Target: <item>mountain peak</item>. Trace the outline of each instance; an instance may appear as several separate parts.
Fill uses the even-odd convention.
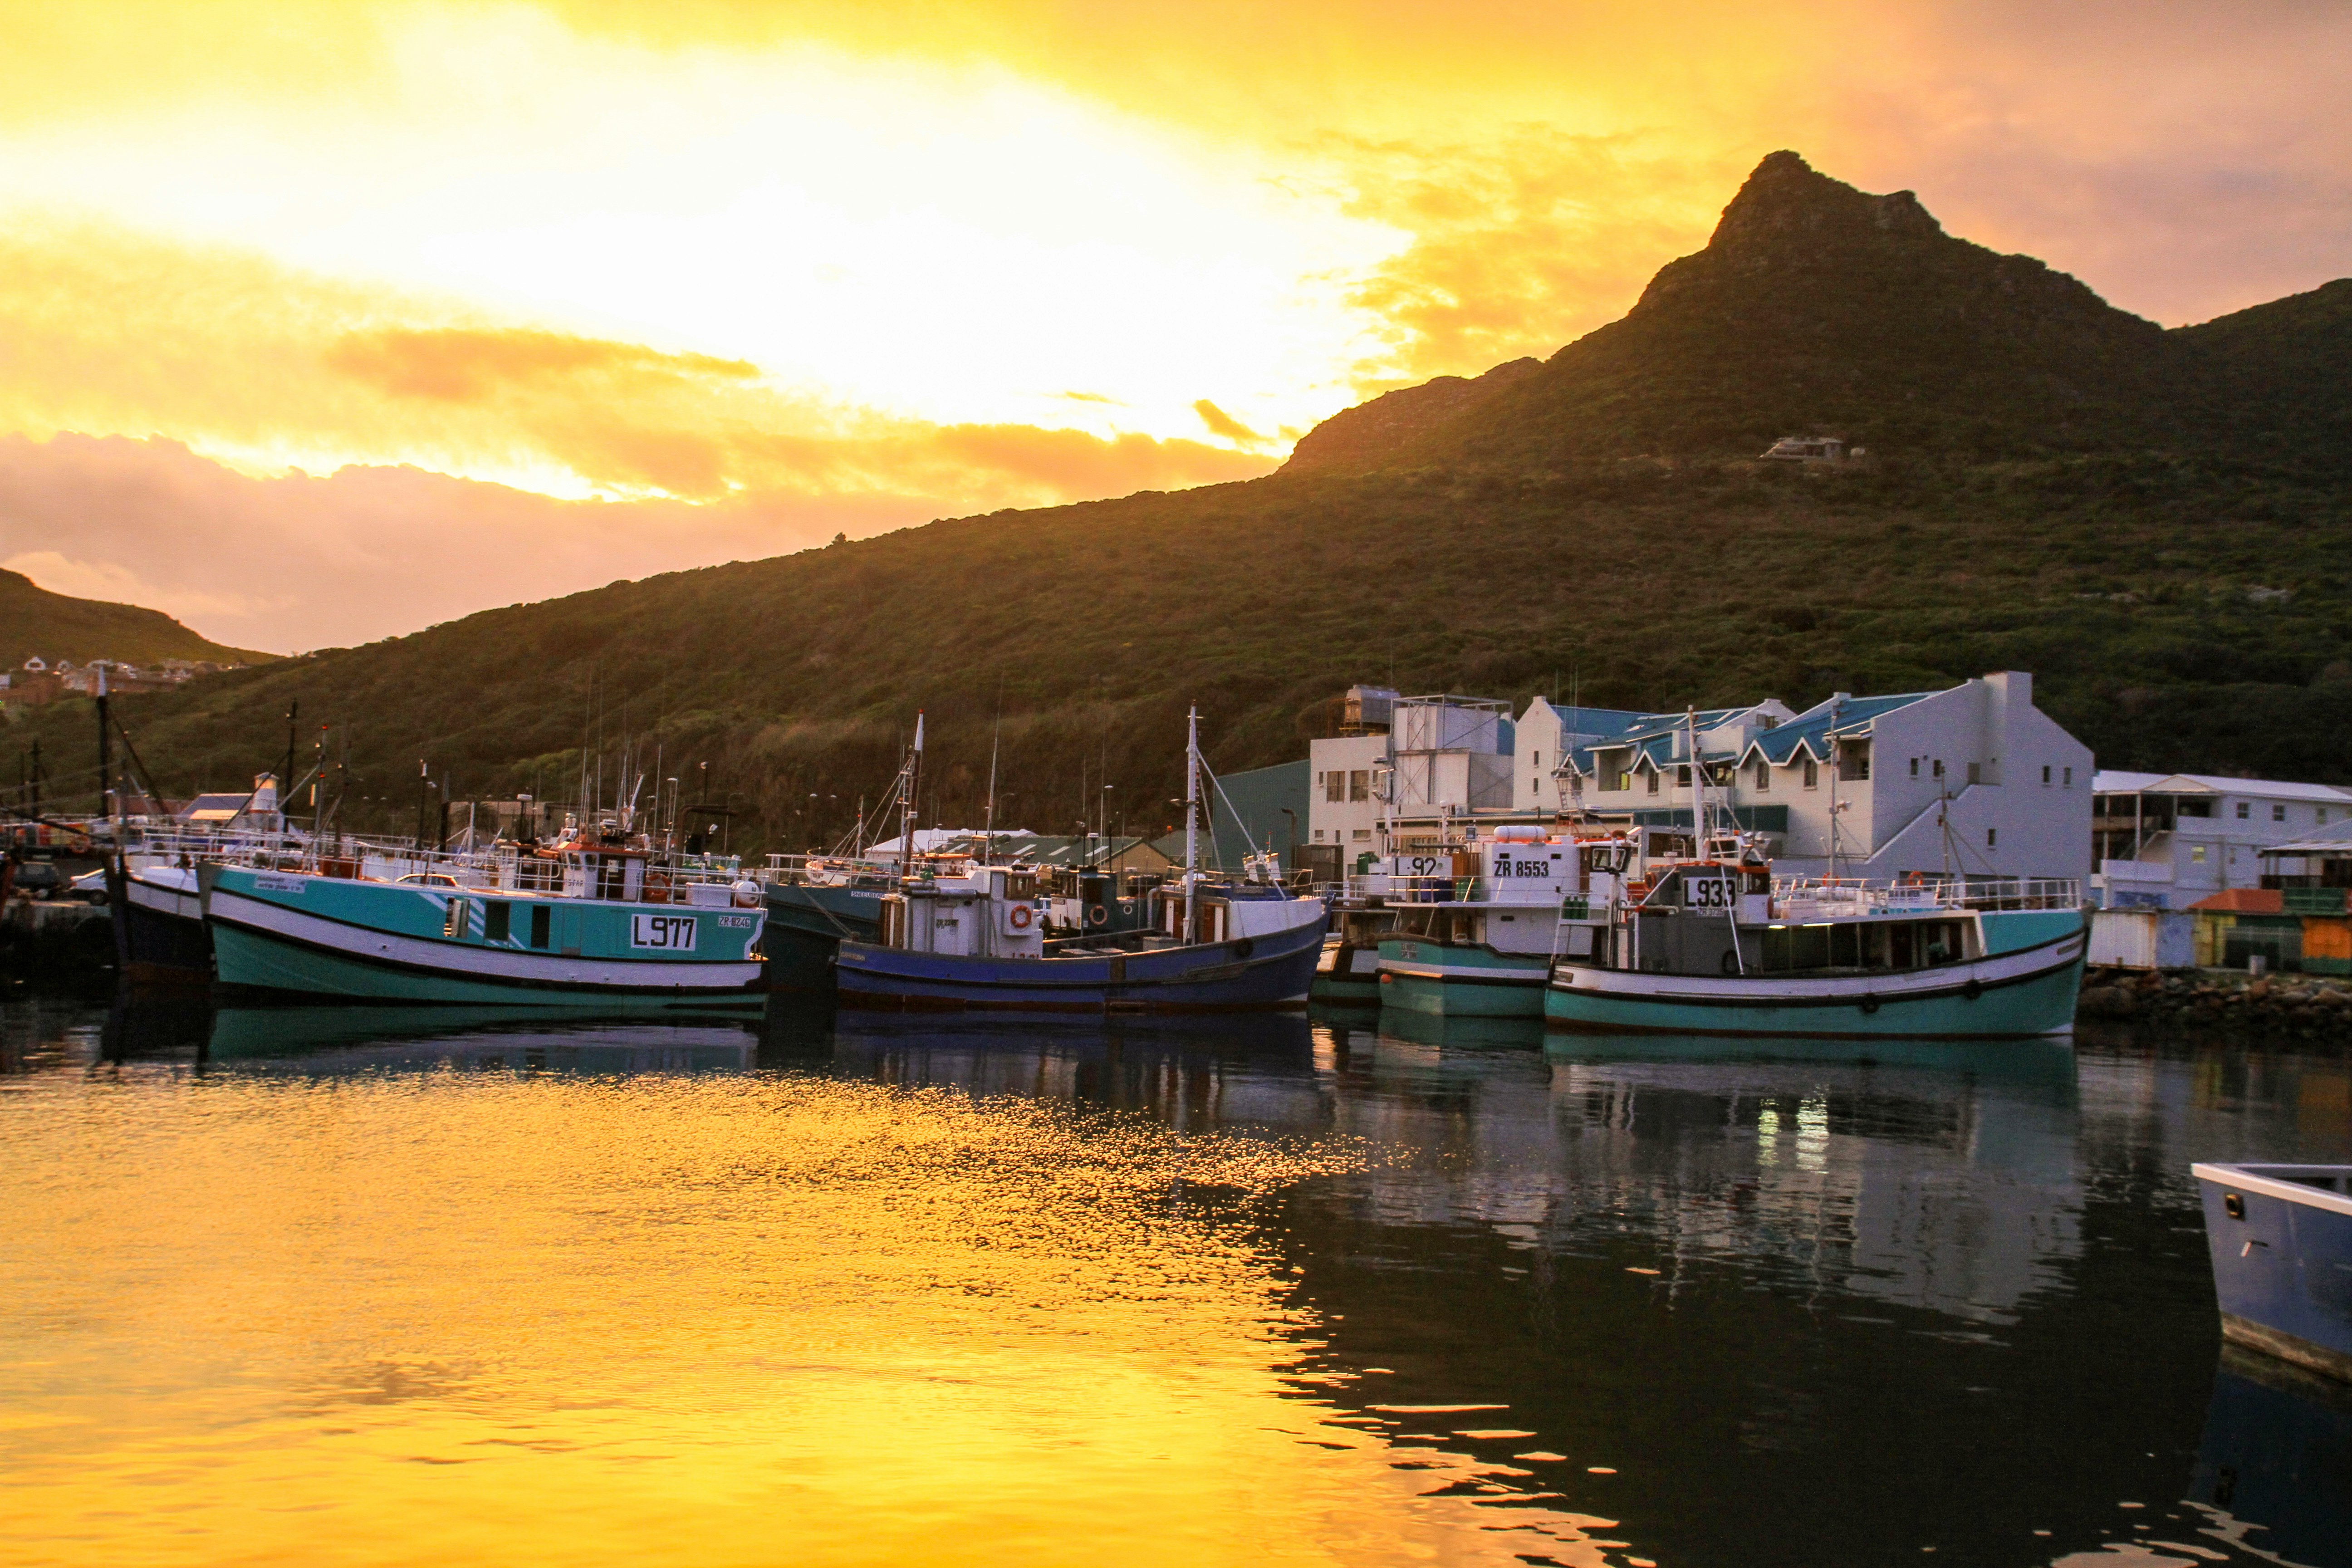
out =
[[[1944,229],[1908,189],[1874,196],[1815,171],[1796,152],[1782,150],[1765,156],[1725,210],[1707,248],[1717,251],[1782,246],[1792,241],[1811,245],[1942,237]]]

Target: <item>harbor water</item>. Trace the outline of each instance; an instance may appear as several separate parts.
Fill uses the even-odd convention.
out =
[[[1541,1563],[1674,1568],[1875,1564],[2352,1563],[2352,1394],[2221,1348],[2192,1163],[2352,1161],[2352,1067],[2342,1055],[2116,1038],[1907,1051],[1546,1039],[1518,1021],[1291,1017],[986,1025],[775,1009],[764,1020],[512,1020],[455,1010],[126,1008],[0,1005],[0,1560],[12,1564]]]

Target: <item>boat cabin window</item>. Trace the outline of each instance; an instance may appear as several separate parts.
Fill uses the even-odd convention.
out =
[[[530,910],[530,945],[534,948],[544,949],[550,945],[551,909],[546,904],[535,904]]]
[[[483,936],[485,941],[504,942],[510,938],[511,904],[505,900],[485,900],[484,910]]]
[[[1832,922],[1765,927],[1761,947],[1761,970],[1769,972],[1833,969],[1860,970],[1909,970],[1958,962],[1965,954],[1965,922],[1952,919],[1912,921]]]

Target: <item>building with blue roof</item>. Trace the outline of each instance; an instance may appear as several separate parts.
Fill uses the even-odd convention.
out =
[[[1841,692],[1801,712],[1776,700],[1690,711],[1643,713],[1533,700],[1515,721],[1501,702],[1456,697],[1349,699],[1352,732],[1310,743],[1309,850],[1347,869],[1367,853],[1507,824],[1546,825],[1574,816],[1602,825],[1690,831],[1695,802],[1762,837],[1784,872],[1886,879],[1907,874],[2083,879],[2091,873],[2091,752],[2033,705],[2030,674],[2000,671],[1941,690],[1863,696]]]

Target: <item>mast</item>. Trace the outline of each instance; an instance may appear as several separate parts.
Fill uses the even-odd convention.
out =
[[[119,812],[109,810],[109,796],[113,795],[119,807],[119,793],[112,788],[111,776],[110,701],[107,682],[107,665],[101,660],[97,666],[98,676],[95,697],[99,731],[98,768],[100,789],[100,816],[118,816]],[[121,847],[121,835],[118,829],[116,841],[118,851]]]
[[[1829,820],[1828,878],[1833,883],[1837,879],[1840,845],[1840,806],[1837,789],[1841,770],[1836,731],[1839,705],[1833,699],[1829,724],[1825,727],[1824,737],[1829,752]]]
[[[1197,929],[1197,830],[1199,798],[1199,777],[1198,714],[1196,703],[1189,709],[1186,777],[1186,819],[1184,886],[1185,891],[1185,942],[1192,942]]]
[[[1692,785],[1693,847],[1695,858],[1706,858],[1707,834],[1705,807],[1705,770],[1701,758],[1694,708],[1685,706],[1685,748],[1688,758]]]
[[[902,879],[911,875],[912,837],[917,817],[916,805],[919,785],[923,744],[924,713],[919,710],[911,747],[906,768],[906,781],[900,802],[901,846],[899,872]]]
[[[993,820],[996,803],[999,756],[1001,749],[1001,706],[992,740],[992,753],[986,812],[983,865],[993,865]]]

